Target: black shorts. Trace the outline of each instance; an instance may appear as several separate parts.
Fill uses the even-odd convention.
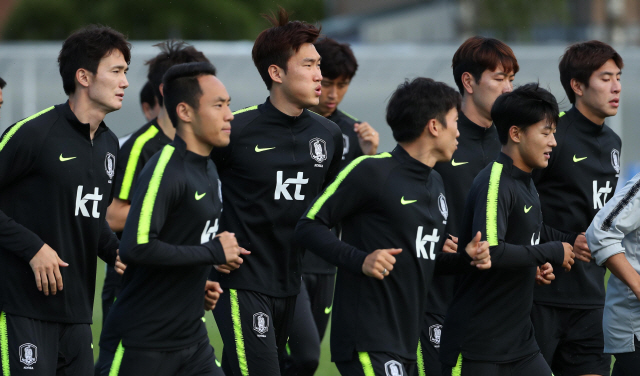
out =
[[[430,313],[426,313],[424,316],[417,354],[417,364],[416,371],[413,376],[440,376],[442,372],[441,364],[439,358],[439,351],[442,327],[444,323],[445,316]]]
[[[26,375],[30,376],[51,375],[91,375],[93,371],[93,349],[91,328],[89,324],[66,324],[43,321],[0,312],[0,370],[9,369],[11,375],[15,376]]]
[[[96,374],[103,376],[134,376],[143,375],[166,376],[225,376],[215,355],[213,347],[209,344],[208,337],[196,344],[184,349],[169,351],[160,351],[131,348],[125,348],[120,344],[115,353],[109,351],[102,348],[100,350],[99,361],[96,365]]]
[[[611,376],[637,376],[639,372],[640,368],[640,342],[636,337],[634,341],[635,345],[635,352],[614,354],[615,362]]]
[[[332,308],[333,291],[335,283],[335,274],[317,274],[305,273],[302,280],[301,289],[296,301],[295,312],[287,347],[288,353],[282,366],[282,375],[310,376],[314,374],[319,364],[321,342],[327,326]]]
[[[504,363],[495,363],[467,360],[460,356],[455,367],[451,367],[444,365],[442,367],[442,376],[516,376],[552,376],[551,370],[541,354],[537,353],[516,361]]]
[[[103,311],[102,321],[103,327],[108,314],[108,313],[116,298],[119,294],[121,289],[122,280],[122,276],[117,273],[114,268],[107,265],[106,270],[103,288],[101,296],[102,302],[102,313]]]
[[[280,363],[286,353],[286,345],[294,313],[296,296],[278,298],[252,291],[231,289],[226,289],[220,298],[213,312],[224,345],[222,359],[222,366],[224,373],[228,376],[260,375],[265,376],[280,376]]]
[[[359,352],[349,361],[336,362],[335,364],[342,376],[408,376],[414,374],[416,365],[415,361],[409,361],[391,353],[379,352]]]
[[[604,341],[602,324],[603,316],[603,308],[587,309],[564,308],[533,303],[531,318],[534,326],[536,340],[543,356],[551,367],[555,376],[577,376],[586,374],[609,375],[610,371],[611,359],[610,355],[604,353]]]

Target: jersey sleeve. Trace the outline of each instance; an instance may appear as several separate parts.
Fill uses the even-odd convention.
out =
[[[41,128],[37,130],[30,124],[25,124],[30,120],[53,108],[51,108],[15,124],[7,129],[0,140],[0,192],[27,175],[35,164],[44,141],[46,132]],[[20,224],[0,210],[0,240],[1,248],[11,252],[29,262],[45,243],[38,235]]]
[[[120,250],[120,257],[124,263],[167,266],[179,266],[209,264],[225,264],[226,260],[221,244],[217,238],[200,245],[173,245],[159,239],[159,234],[174,206],[179,205],[184,191],[185,178],[182,169],[182,164],[177,163],[171,164],[174,147],[168,144],[148,164],[142,171],[132,199],[132,205],[123,232]]]
[[[103,223],[99,239],[98,246],[98,256],[110,266],[114,266],[117,254],[116,250],[118,249],[119,245],[119,241],[116,235],[109,226],[107,221],[103,219]]]
[[[334,151],[332,158],[325,180],[324,187],[326,187],[334,181],[339,173],[342,159],[343,147],[343,139],[342,134],[339,127],[335,124],[335,132],[333,132],[333,138],[335,146]]]
[[[150,127],[147,131],[134,139],[127,140],[119,151],[116,163],[116,174],[114,182],[114,198],[130,202],[133,195],[134,188],[141,171],[147,161],[144,155],[144,148],[146,143],[158,133],[157,127]]]
[[[590,251],[598,265],[602,265],[611,257],[619,253],[625,253],[625,249],[622,245],[622,240],[630,233],[640,228],[640,174],[637,174],[620,189],[604,206],[596,215],[586,232],[586,236]]]
[[[545,243],[553,241],[557,241],[564,242],[568,243],[572,245],[574,244],[579,234],[577,233],[569,233],[562,231],[558,230],[547,225],[543,222],[540,235],[541,243]]]
[[[340,240],[331,229],[344,218],[362,209],[370,201],[375,202],[375,187],[382,185],[372,182],[371,174],[366,172],[365,166],[360,165],[367,157],[362,157],[355,160],[345,168],[329,186],[315,200],[297,224],[294,236],[295,241],[304,248],[313,252],[327,261],[339,267],[344,268],[354,273],[362,273],[362,266],[368,253]]]

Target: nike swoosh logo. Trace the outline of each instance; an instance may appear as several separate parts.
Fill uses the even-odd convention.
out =
[[[467,162],[456,162],[454,161],[456,160],[452,159],[451,163],[453,167],[463,165],[469,163]]]
[[[328,306],[330,307],[326,307],[324,310],[324,313],[327,314],[329,314],[332,310],[332,306]]]
[[[195,199],[198,200],[202,199],[206,194],[206,192],[201,194],[200,196],[196,190],[195,195]]]
[[[529,206],[528,209],[526,205],[525,204],[524,211],[526,213],[527,213],[531,210],[532,206]]]
[[[588,157],[577,158],[575,154],[573,157],[573,161],[575,162],[579,162],[588,158]]]
[[[258,147],[260,146],[256,145],[255,149],[255,153],[256,151],[257,153],[273,149],[275,149],[275,147],[265,148],[260,148]]]
[[[63,162],[74,159],[77,157],[69,157],[65,158],[61,153],[59,159],[62,163]]]
[[[417,200],[405,200],[403,195],[403,198],[402,196],[401,200],[402,205],[405,205],[417,202]]]

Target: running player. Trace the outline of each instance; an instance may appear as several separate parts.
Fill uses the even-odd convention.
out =
[[[456,291],[445,318],[440,355],[444,375],[500,376],[505,375],[536,376],[552,375],[541,354],[533,336],[533,327],[529,317],[533,300],[533,281],[536,275],[536,267],[549,262],[569,270],[573,261],[572,243],[577,235],[560,233],[543,224],[539,199],[531,178],[532,169],[546,167],[552,150],[556,145],[554,134],[558,117],[558,105],[552,94],[534,84],[528,84],[498,97],[492,108],[491,116],[496,126],[502,149],[498,159],[481,171],[474,181],[466,201],[460,240],[464,242],[480,230],[485,236],[491,247],[492,267],[491,271],[472,271],[459,277]]]
[[[332,307],[336,268],[312,252],[306,252],[303,261],[303,279],[300,293],[297,298],[294,319],[288,343],[289,357],[284,368],[284,374],[301,376],[314,374],[318,365],[320,354],[320,344],[325,333]],[[341,129],[343,136],[343,152],[340,166],[341,170],[356,158],[363,155],[375,155],[379,141],[379,135],[368,123],[362,122],[338,109],[356,72],[358,65],[349,44],[341,44],[330,38],[324,38],[314,44],[321,57],[322,89],[319,104],[310,109],[336,123]]]
[[[621,139],[604,122],[607,117],[614,116],[618,110],[621,89],[620,78],[623,61],[619,54],[607,44],[597,41],[573,44],[566,51],[559,65],[561,83],[573,107],[561,117],[558,133],[558,147],[552,154],[548,168],[533,175],[540,198],[545,223],[559,230],[580,233],[585,231],[596,214],[613,195],[616,189],[620,168]],[[599,375],[609,375],[611,362],[610,355],[603,353],[604,343],[602,327],[603,308],[605,301],[604,275],[606,269],[593,262],[584,235],[579,235],[574,246],[579,261],[570,274],[559,273],[555,282],[549,287],[539,287],[535,290],[533,311],[531,315],[535,330],[536,339],[544,356],[556,376]]]
[[[212,157],[218,168],[223,185],[222,191],[225,202],[219,228],[235,233],[240,245],[252,252],[252,258],[245,260],[242,268],[229,274],[223,266],[213,276],[228,293],[222,295],[214,313],[224,344],[222,365],[226,375],[280,375],[279,357],[283,356],[294,311],[296,296],[300,292],[302,250],[292,244],[293,231],[298,219],[325,184],[337,175],[342,152],[342,132],[333,122],[306,109],[318,105],[321,92],[320,56],[313,45],[320,31],[310,24],[297,21],[288,22],[287,12],[281,9],[277,17],[268,17],[274,26],[263,31],[256,40],[252,52],[253,60],[270,93],[265,103],[236,112],[230,146],[222,149],[214,149]]]
[[[465,199],[477,174],[499,156],[501,145],[490,114],[492,106],[498,96],[513,89],[512,82],[519,68],[516,58],[511,48],[499,40],[476,36],[468,39],[459,47],[452,59],[452,64],[454,79],[462,96],[462,105],[458,123],[460,134],[458,147],[452,159],[436,164],[434,168],[442,177],[449,205],[449,217],[447,221],[447,230],[445,250],[453,251],[457,250],[457,240],[461,233]],[[455,276],[437,276],[430,293],[418,349],[418,357],[423,359],[416,375],[423,376],[441,376],[439,353],[442,327],[448,307],[454,293]]]
[[[162,86],[162,77],[169,68],[180,63],[197,62],[209,62],[203,53],[181,41],[170,40],[155,45],[162,51],[157,56],[146,62],[149,66],[148,77],[155,99],[160,106],[158,117],[153,119],[132,134],[119,151],[116,172],[113,201],[107,211],[107,219],[111,228],[120,237],[131,205],[130,197],[140,172],[149,159],[172,140],[176,132],[166,109],[163,105]],[[115,269],[107,268],[102,294],[103,308],[103,324],[107,317],[109,310],[120,290],[121,284],[121,278]]]
[[[417,78],[399,86],[390,99],[387,109],[387,121],[398,144],[392,152],[358,158],[340,173],[338,177],[315,201],[300,221],[296,230],[296,240],[304,246],[339,267],[338,271],[331,339],[332,359],[342,375],[409,375],[416,367],[416,345],[432,277],[437,267],[435,249],[442,248],[448,211],[441,177],[432,168],[436,162],[449,160],[456,148],[458,134],[457,121],[460,96],[453,88],[427,78]],[[479,245],[479,234],[465,249],[470,254],[439,254],[438,262],[444,257],[470,263],[480,247],[483,269],[489,266],[488,243]],[[327,230],[341,222],[344,230],[342,240]]]
[[[93,357],[91,328],[95,287],[96,254],[113,267],[119,242],[104,219],[111,197],[118,146],[117,138],[103,123],[105,115],[121,108],[125,89],[129,86],[125,75],[130,59],[130,45],[122,34],[107,27],[89,26],[74,33],[64,42],[58,58],[65,93],[69,96],[68,102],[48,108],[9,127],[0,140],[0,271],[3,281],[0,285],[0,361],[4,375],[50,375],[54,374],[89,375],[93,372]]]
[[[232,116],[229,106],[230,99],[224,86],[215,76],[215,68],[209,63],[201,62],[176,65],[167,71],[163,79],[164,104],[166,112],[177,129],[174,141],[152,157],[141,173],[132,198],[132,204],[122,237],[121,257],[128,266],[124,275],[123,288],[104,326],[100,341],[101,363],[96,367],[102,375],[224,375],[215,362],[214,350],[209,344],[206,328],[202,319],[204,313],[202,292],[213,264],[228,264],[233,268],[241,252],[234,235],[226,232],[216,236],[222,205],[221,186],[215,166],[209,157],[212,148],[228,146]]]

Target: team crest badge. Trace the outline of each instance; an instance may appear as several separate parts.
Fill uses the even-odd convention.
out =
[[[263,312],[259,312],[253,315],[253,328],[261,337],[265,337],[264,335],[267,331],[268,333],[269,325],[269,316]]]
[[[393,360],[391,360],[385,363],[385,370],[386,376],[404,376],[404,373],[402,365],[397,361]]]
[[[327,154],[326,143],[323,139],[317,138],[313,138],[309,143],[310,148],[310,152],[311,158],[315,160],[316,162],[321,163],[327,159]]]
[[[114,177],[115,173],[115,162],[116,160],[114,155],[108,152],[106,155],[105,160],[105,170],[110,180]]]
[[[20,362],[27,366],[31,366],[37,362],[37,347],[30,343],[25,343],[19,347],[19,352]]]
[[[444,194],[440,193],[439,197],[438,198],[438,207],[441,213],[445,220],[447,220],[448,216],[448,208],[446,200]]]
[[[618,173],[619,175],[620,171],[620,154],[618,150],[616,149],[612,149],[611,154],[611,162],[617,174]]]
[[[441,334],[442,329],[442,325],[438,324],[435,324],[429,327],[429,338],[430,340],[433,344],[435,348],[439,348],[440,346]]]
[[[343,139],[343,149],[342,160],[345,160],[347,153],[348,155],[349,149],[349,145],[350,141],[348,136],[344,134],[342,135]]]

